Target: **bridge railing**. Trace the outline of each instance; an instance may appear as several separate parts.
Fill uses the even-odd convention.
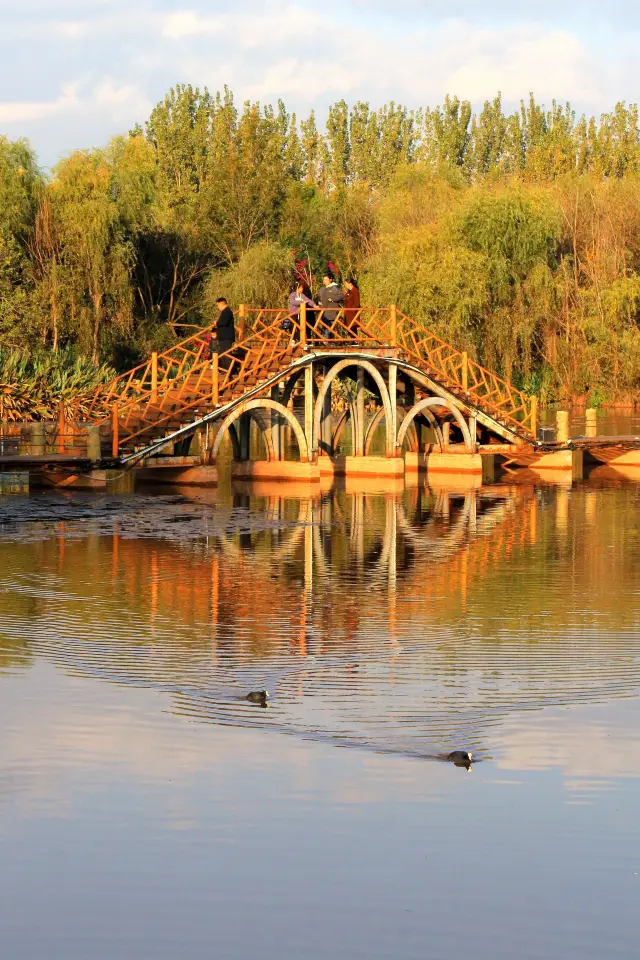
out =
[[[461,393],[474,404],[484,409],[496,419],[503,422],[516,432],[534,438],[537,432],[537,399],[519,390],[507,381],[470,358],[467,353],[459,350],[403,313],[392,307],[388,312],[380,311],[374,320],[375,326],[373,331],[388,343],[405,351],[407,355],[445,385],[453,388]]]
[[[182,418],[191,411],[200,413],[232,398],[235,390],[239,395],[255,383],[268,377],[278,365],[291,363],[299,336],[299,326],[296,319],[283,310],[256,309],[248,312],[244,338],[222,353],[209,355],[207,344],[199,360],[191,365],[186,372],[166,385],[164,391],[147,388],[119,403],[114,401],[111,409],[99,424],[105,435],[119,434],[117,443],[133,443],[151,427],[158,429],[170,425],[178,411]],[[288,319],[289,323],[286,329],[283,325]]]
[[[215,321],[161,353],[153,353],[149,359],[97,389],[91,397],[87,413],[88,417],[98,417],[115,402],[122,403],[147,395],[162,394],[177,381],[191,374],[194,369],[199,369],[209,356],[209,337],[215,335]],[[274,317],[285,319],[289,316],[286,310],[241,307],[238,312],[238,346],[253,342],[263,336],[265,330],[271,328]]]
[[[92,396],[88,411],[88,417],[95,417],[114,402],[122,402],[146,392],[161,392],[174,380],[202,360],[207,348],[206,336],[214,331],[216,324],[211,324],[161,353],[153,353],[149,359],[111,381],[105,386],[98,388]]]
[[[367,347],[383,346],[402,349],[411,359],[445,385],[462,394],[464,398],[481,407],[519,434],[535,437],[537,430],[537,398],[530,396],[470,358],[467,353],[459,350],[392,306],[387,308],[360,308],[356,310],[323,311],[306,308],[301,311],[301,340],[309,346],[342,345],[346,344]]]

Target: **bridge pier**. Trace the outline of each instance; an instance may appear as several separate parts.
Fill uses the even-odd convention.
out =
[[[398,432],[397,421],[397,368],[395,364],[391,363],[388,368],[388,391],[391,410],[391,429],[390,434],[393,439],[393,447],[387,450],[387,456],[394,457],[400,453],[400,449],[397,445]]]
[[[364,456],[365,431],[365,372],[362,367],[358,367],[357,373],[356,396],[355,412],[356,411],[355,423],[352,423],[353,453],[358,457]]]
[[[428,477],[452,476],[453,475],[467,477],[473,476],[479,478],[480,483],[493,483],[495,479],[496,464],[494,455],[485,453],[456,452],[445,448],[445,452],[405,452],[404,457],[404,462],[407,473],[427,473]]]
[[[309,364],[305,367],[304,374],[304,432],[306,440],[309,460],[310,461],[317,456],[317,448],[314,442],[314,411],[313,388],[313,364]]]
[[[283,430],[280,416],[277,411],[272,410],[270,414],[270,426],[273,450],[274,458],[277,461],[284,459],[284,443]],[[271,399],[277,402],[280,402],[280,394],[279,385],[276,385],[271,388]]]
[[[320,473],[322,477],[339,477],[394,478],[403,478],[405,470],[404,460],[400,458],[393,458],[378,456],[331,456],[323,455],[318,458]]]
[[[238,423],[238,428],[240,451],[240,461],[250,461],[250,429],[251,419],[248,413],[245,413],[240,416]]]
[[[233,461],[231,467],[231,475],[233,480],[266,481],[283,481],[299,482],[303,481],[312,484],[319,483],[321,475],[319,464],[306,461],[296,461],[274,460],[270,461],[258,460],[248,461]]]
[[[579,449],[563,449],[544,454],[532,464],[532,469],[543,478],[553,482],[570,483],[575,480],[583,480],[583,451]]]
[[[334,454],[333,447],[333,424],[332,401],[332,391],[330,387],[324,397],[323,401],[320,428],[320,442],[319,446],[321,451],[330,456]],[[329,372],[329,368],[325,366],[324,371],[325,376]]]

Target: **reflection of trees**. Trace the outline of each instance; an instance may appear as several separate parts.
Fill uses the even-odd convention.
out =
[[[236,497],[234,517],[210,536],[179,544],[158,539],[121,536],[115,516],[112,537],[98,536],[89,524],[83,525],[84,539],[68,540],[80,532],[70,524],[55,537],[33,544],[14,545],[22,558],[14,568],[31,577],[33,551],[42,570],[62,576],[74,596],[56,603],[68,635],[90,636],[92,644],[107,644],[93,624],[96,600],[113,636],[121,637],[112,624],[136,620],[140,629],[127,633],[126,645],[134,649],[160,643],[168,677],[172,661],[182,662],[185,652],[221,663],[239,658],[257,659],[312,647],[317,653],[338,647],[344,654],[359,647],[358,631],[371,615],[400,617],[397,592],[409,592],[419,583],[421,600],[447,583],[459,585],[449,592],[448,609],[456,614],[469,578],[481,575],[486,548],[478,545],[508,515],[515,514],[527,498],[506,489],[494,497],[475,490],[460,496],[414,492],[406,499],[397,496],[336,493],[313,500],[293,502],[280,495],[255,502]],[[52,603],[36,596],[8,594],[21,606],[21,618],[25,623],[51,611]],[[257,506],[272,525],[253,529],[249,508]],[[145,661],[139,657],[134,664],[137,675],[144,673]],[[0,612],[7,612],[7,595],[0,598]],[[25,642],[21,655],[29,653]]]
[[[6,587],[2,582],[15,570],[21,568],[25,565],[38,564],[38,559],[42,552],[42,544],[23,545],[19,544],[0,544],[0,670],[23,668],[31,666],[33,659],[28,639],[28,622],[38,611],[38,600],[28,593],[22,593]]]

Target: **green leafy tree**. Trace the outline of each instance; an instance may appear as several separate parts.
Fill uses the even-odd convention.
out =
[[[131,294],[130,275],[133,252],[127,238],[113,185],[112,170],[108,156],[103,150],[76,154],[58,164],[52,190],[66,267],[71,275],[73,287],[72,312],[85,330],[85,343],[94,362],[98,362],[104,340],[110,344],[117,338],[130,332],[131,310]]]

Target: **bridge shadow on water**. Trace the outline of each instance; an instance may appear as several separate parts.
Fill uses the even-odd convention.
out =
[[[436,490],[423,485],[398,493],[376,494],[332,491],[310,498],[293,498],[277,487],[258,496],[247,487],[229,494],[155,494],[121,497],[50,494],[12,501],[2,515],[0,538],[0,668],[25,669],[41,658],[68,673],[157,690],[160,706],[193,721],[256,727],[366,749],[437,759],[458,746],[470,749],[481,758],[495,753],[498,727],[514,712],[635,694],[640,680],[633,616],[620,601],[622,585],[635,557],[635,539],[613,556],[604,549],[636,490],[559,489],[504,485],[473,490]],[[245,699],[247,692],[267,688],[271,694],[266,709]]]

